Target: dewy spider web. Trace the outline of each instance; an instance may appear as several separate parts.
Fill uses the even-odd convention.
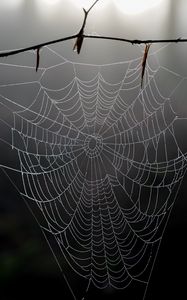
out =
[[[162,67],[157,58],[158,51],[151,53],[148,59],[143,90],[140,89],[142,53],[137,59],[111,64],[96,65],[72,62],[64,58],[55,48],[46,47],[41,54],[47,61],[36,74],[33,65],[33,52],[22,54],[16,58],[9,58],[10,62],[0,63],[1,75],[0,89],[1,111],[1,142],[11,146],[12,151],[19,159],[19,165],[13,166],[9,163],[0,166],[13,181],[20,179],[16,186],[37,219],[64,274],[73,299],[89,299],[89,291],[94,288],[103,289],[110,287],[114,289],[127,289],[136,282],[146,288],[149,280],[158,248],[179,187],[186,170],[186,154],[182,152],[178,144],[175,125],[180,118],[173,109],[171,98],[184,78],[166,68]],[[172,89],[163,97],[160,79],[163,73],[172,79]],[[83,283],[77,290],[75,281]]]

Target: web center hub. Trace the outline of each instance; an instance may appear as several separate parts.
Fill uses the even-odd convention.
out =
[[[91,157],[89,158],[97,157],[101,152],[103,147],[103,143],[102,138],[101,136],[96,136],[88,135],[84,143],[84,148],[87,156]]]

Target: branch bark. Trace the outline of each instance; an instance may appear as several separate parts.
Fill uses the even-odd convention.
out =
[[[79,33],[77,35],[76,41],[74,45],[73,50],[77,51],[78,55],[80,53],[84,38],[84,30],[85,28],[88,15],[91,10],[96,4],[99,0],[96,0],[87,11],[83,8],[84,14],[85,14],[84,17],[83,23],[80,30],[79,29]]]
[[[148,45],[146,44],[167,43],[185,43],[187,42],[187,38],[181,38],[171,39],[154,39],[156,40],[150,39],[144,40],[134,39],[130,39],[119,37],[106,36],[94,35],[85,35],[84,32],[88,15],[95,5],[96,5],[99,0],[96,0],[87,11],[83,8],[84,13],[85,13],[83,22],[81,28],[78,33],[67,37],[60,38],[55,40],[49,41],[35,45],[10,51],[0,52],[0,58],[3,57],[13,56],[14,55],[32,50],[36,51],[41,48],[47,46],[74,39],[76,39],[76,41],[73,49],[77,51],[77,53],[81,53],[80,52],[84,38],[91,39],[113,40],[114,41],[129,43],[133,45],[138,44],[143,44]]]
[[[105,36],[91,35],[87,35],[83,34],[82,37],[84,38],[91,39],[95,39],[110,40],[122,42],[129,43],[133,45],[138,44],[138,45],[142,44],[146,44],[173,43],[185,43],[187,42],[187,38],[166,39],[154,39],[156,40],[148,39],[144,40],[134,39],[129,39],[117,37]],[[39,48],[41,48],[50,45],[55,44],[69,40],[76,39],[78,36],[78,34],[77,34],[54,40],[46,42],[32,46],[24,48],[22,48],[10,51],[2,52],[0,52],[0,57],[6,57],[14,55],[32,50],[36,50]]]

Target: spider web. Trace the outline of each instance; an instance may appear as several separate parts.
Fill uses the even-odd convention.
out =
[[[90,298],[89,292],[95,289],[127,289],[134,284],[142,285],[145,290],[149,281],[157,252],[176,196],[186,170],[186,154],[178,143],[176,123],[180,121],[185,122],[184,117],[180,118],[174,110],[175,93],[185,78],[161,65],[158,58],[159,54],[164,48],[158,49],[151,53],[148,59],[143,89],[140,89],[142,50],[139,46],[139,58],[110,64],[90,64],[73,62],[63,57],[58,48],[46,47],[41,53],[41,67],[36,74],[33,65],[35,54],[31,52],[9,59],[9,63],[0,63],[1,77],[0,83],[1,123],[2,142],[11,147],[11,152],[17,163],[9,161],[6,165],[1,164],[1,168],[5,171],[31,209],[45,235],[59,266],[62,271],[74,299]],[[169,77],[168,88],[164,88],[163,79]],[[76,289],[77,282],[82,284]]]

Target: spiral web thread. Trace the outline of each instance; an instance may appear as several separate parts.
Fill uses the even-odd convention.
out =
[[[86,283],[85,289],[87,293],[91,285],[103,290],[109,286],[115,289],[125,289],[134,281],[147,286],[158,248],[172,207],[180,185],[186,170],[186,154],[181,152],[175,132],[175,123],[179,118],[173,110],[170,97],[184,79],[177,74],[161,66],[157,57],[157,52],[150,54],[147,64],[143,90],[140,89],[141,73],[141,57],[123,62],[101,65],[95,65],[72,62],[66,59],[53,48],[46,47],[42,52],[58,59],[58,63],[48,66],[42,66],[37,75],[29,64],[28,57],[34,58],[32,51],[26,54],[24,66],[23,59],[18,63],[0,63],[1,73],[0,92],[1,106],[11,112],[12,119],[1,119],[1,125],[12,130],[12,138],[3,136],[0,140],[11,146],[14,153],[16,152],[19,159],[19,165],[16,169],[10,166],[0,166],[5,170],[11,170],[20,175],[22,185],[16,186],[29,205],[35,206],[34,214],[42,213],[38,220],[45,234],[53,237],[68,268]],[[177,79],[168,97],[162,95],[158,83],[159,73],[163,71]],[[22,103],[19,96],[24,87],[33,98],[27,106],[24,95]],[[17,74],[23,73],[19,79],[2,78],[5,69]],[[70,291],[75,299],[79,298],[66,273]],[[64,273],[62,263],[57,259]]]

